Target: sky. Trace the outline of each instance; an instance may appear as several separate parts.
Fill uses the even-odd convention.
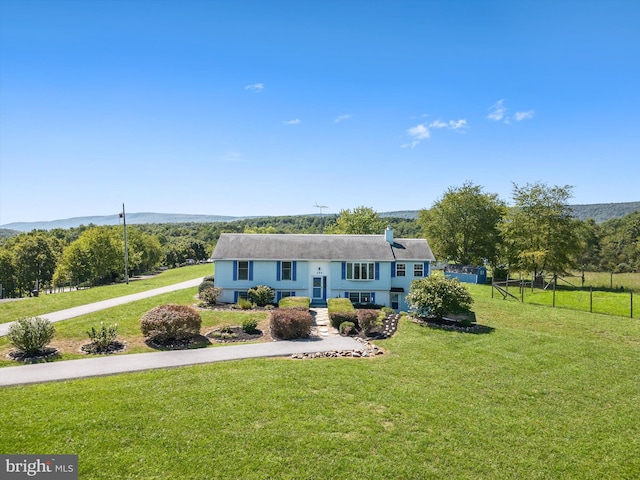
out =
[[[515,185],[540,182],[553,186],[573,185],[571,204],[640,201],[640,2],[632,0],[500,1],[394,1],[102,0],[0,0],[0,224],[117,214],[125,203],[127,211],[240,216],[294,215],[337,212],[363,206],[382,212],[428,208],[448,190],[471,182],[509,202]]]

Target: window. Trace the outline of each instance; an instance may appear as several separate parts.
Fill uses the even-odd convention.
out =
[[[396,276],[399,277],[405,277],[406,275],[406,264],[402,263],[397,263],[396,266]]]
[[[351,280],[371,280],[375,279],[375,262],[347,262],[346,265],[346,279]]]
[[[399,310],[399,294],[397,293],[391,293],[391,308],[395,310]]]
[[[292,280],[292,262],[290,261],[282,261],[281,264],[281,280]]]
[[[415,264],[414,265],[414,277],[423,277],[424,275],[424,265],[421,263],[417,263]]]
[[[349,300],[353,303],[372,303],[372,296],[370,292],[349,292]]]
[[[249,262],[247,261],[238,261],[238,266],[237,279],[240,280],[249,280]]]

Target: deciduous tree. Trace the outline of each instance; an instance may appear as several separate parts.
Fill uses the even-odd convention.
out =
[[[437,258],[464,265],[478,265],[487,262],[495,264],[501,239],[498,225],[506,211],[505,204],[497,195],[483,192],[483,188],[467,181],[460,188],[449,188],[439,200],[429,209],[420,211],[418,221]]]
[[[513,203],[500,227],[506,247],[505,252],[510,267],[524,271],[533,272],[536,276],[542,272],[562,273],[576,265],[576,256],[582,247],[580,236],[579,221],[573,218],[571,209],[567,202],[571,195],[572,187],[567,185],[550,187],[543,183],[538,182],[521,187],[514,183],[513,192]]]
[[[379,214],[369,207],[359,206],[352,211],[349,209],[341,210],[335,224],[326,228],[325,233],[336,234],[383,234],[386,226],[384,221],[380,218]]]

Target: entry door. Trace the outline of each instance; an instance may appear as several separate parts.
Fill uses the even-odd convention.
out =
[[[312,292],[312,298],[315,299],[324,299],[324,277],[313,277],[312,283],[313,287]]]

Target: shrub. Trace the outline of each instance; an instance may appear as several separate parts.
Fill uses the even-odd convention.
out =
[[[27,355],[36,355],[43,352],[45,347],[52,339],[55,333],[55,329],[49,320],[38,317],[25,317],[15,322],[9,329],[7,336],[12,345],[19,351]]]
[[[382,324],[380,319],[381,311],[374,309],[358,309],[357,312],[357,320],[359,328],[367,335],[373,328]]]
[[[209,287],[199,292],[199,298],[204,302],[209,305],[215,305],[219,297],[222,292],[222,288],[218,287]]]
[[[198,285],[198,292],[199,296],[201,295],[204,290],[215,287],[215,285],[213,281],[207,280],[206,279]]]
[[[248,310],[253,308],[253,303],[247,299],[243,298],[238,298],[237,307],[238,308],[242,310]]]
[[[334,328],[338,329],[340,325],[344,322],[348,322],[357,323],[357,313],[355,310],[351,311],[346,311],[330,312],[329,315],[331,323]]]
[[[194,308],[184,305],[169,304],[156,307],[144,314],[141,320],[141,328],[143,335],[161,343],[165,343],[174,340],[184,340],[200,333],[201,321],[200,315]]]
[[[429,316],[441,319],[444,315],[462,313],[468,311],[473,301],[465,286],[459,283],[458,279],[439,276],[432,276],[418,280],[414,280],[411,284],[410,291],[407,297],[407,301],[415,313],[421,316]]]
[[[252,318],[246,318],[244,319],[243,319],[241,324],[242,328],[242,330],[246,333],[254,333],[257,329],[258,322],[256,319]]]
[[[275,310],[271,312],[270,325],[272,335],[282,339],[291,339],[309,337],[312,324],[312,317],[309,311],[298,308],[283,309]]]
[[[116,341],[118,330],[118,324],[113,324],[106,327],[102,321],[100,324],[100,328],[91,327],[91,330],[86,332],[91,342],[98,351],[107,350],[110,345]]]
[[[265,305],[273,303],[274,298],[275,294],[275,290],[267,286],[263,285],[258,285],[258,286],[250,288],[247,293],[249,300],[257,305],[257,306],[264,307]]]
[[[203,279],[203,281],[207,281],[214,282],[214,275],[208,275],[210,276],[205,276]]]
[[[308,310],[310,306],[310,297],[306,297],[288,296],[290,297],[285,297],[281,299],[278,303],[279,308],[283,308],[302,307]]]
[[[354,323],[349,321],[344,321],[346,322],[341,323],[339,327],[339,331],[341,335],[350,335],[351,333],[355,331],[355,325]]]

